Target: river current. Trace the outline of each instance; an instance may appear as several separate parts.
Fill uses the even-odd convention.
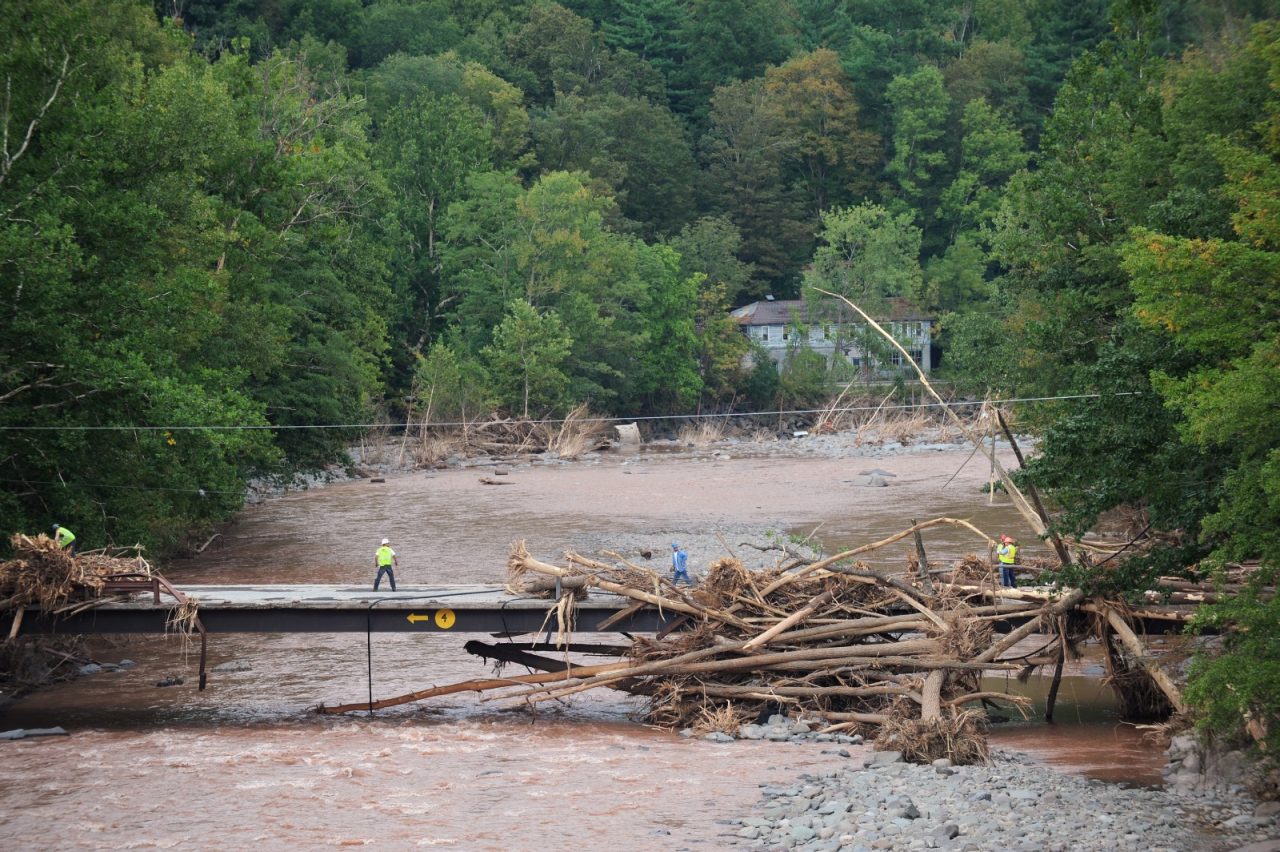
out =
[[[367,845],[382,848],[534,849],[543,847],[655,849],[718,848],[733,832],[719,821],[751,812],[761,785],[788,783],[801,773],[833,770],[849,760],[823,744],[709,743],[646,727],[631,697],[597,690],[531,708],[462,694],[367,715],[329,718],[309,712],[315,705],[363,701],[371,690],[379,698],[489,674],[489,666],[460,649],[465,637],[433,633],[418,635],[336,635],[220,634],[210,639],[210,667],[232,662],[240,671],[212,671],[206,692],[195,689],[196,652],[176,637],[96,638],[91,649],[101,662],[134,661],[133,667],[55,686],[21,700],[0,722],[4,728],[64,726],[71,736],[0,743],[0,828],[22,848],[299,848]],[[692,453],[612,455],[569,464],[512,465],[500,488],[492,468],[452,469],[341,483],[285,494],[248,509],[198,557],[161,567],[174,583],[367,583],[373,579],[373,549],[386,536],[400,555],[401,584],[501,582],[511,542],[524,538],[531,552],[552,562],[565,550],[664,554],[671,538],[688,548],[695,574],[745,530],[769,529],[822,543],[827,552],[884,538],[919,519],[963,517],[990,534],[1021,527],[1010,505],[978,490],[989,474],[959,448],[881,457],[756,452],[719,460]],[[1118,718],[1087,659],[1065,680],[1053,727],[1034,719],[997,725],[991,737],[1059,769],[1138,784],[1159,783],[1160,754]],[[982,550],[962,532],[943,527],[925,534],[931,558]],[[885,489],[858,486],[868,468],[892,474]],[[1001,680],[988,688],[1044,693],[1042,688]],[[905,551],[900,546],[874,557],[901,566]],[[179,687],[156,686],[173,675],[185,679]]]

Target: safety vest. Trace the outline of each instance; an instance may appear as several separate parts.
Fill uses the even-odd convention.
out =
[[[1017,546],[1013,544],[1003,545],[997,549],[998,559],[1003,564],[1014,564],[1016,559],[1017,550]]]
[[[385,545],[378,548],[376,552],[376,559],[379,567],[391,566],[394,562],[395,552],[391,547]]]
[[[55,535],[55,540],[59,547],[65,547],[75,540],[76,536],[70,530],[65,527],[59,527]]]

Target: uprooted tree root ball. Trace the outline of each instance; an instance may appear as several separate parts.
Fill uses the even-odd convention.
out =
[[[880,726],[874,742],[878,749],[900,751],[905,761],[917,763],[930,763],[939,759],[948,759],[957,765],[987,763],[989,758],[989,749],[985,731],[985,721],[982,713],[971,710],[945,713],[934,719],[928,720],[914,718],[908,714],[894,715]]]

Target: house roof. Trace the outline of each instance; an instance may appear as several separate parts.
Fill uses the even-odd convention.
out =
[[[731,311],[731,316],[735,317],[741,326],[784,325],[792,321],[793,316],[804,322],[814,323],[824,321],[851,322],[860,321],[844,304],[831,300],[825,300],[816,307],[805,300],[763,300],[750,303]],[[935,318],[915,310],[905,298],[890,298],[888,302],[891,321],[919,321],[932,320]],[[821,308],[829,306],[835,307],[834,315],[823,315]]]

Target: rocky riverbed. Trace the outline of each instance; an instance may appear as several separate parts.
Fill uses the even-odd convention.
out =
[[[727,821],[726,845],[738,848],[776,850],[850,850],[854,851],[935,849],[1015,852],[1117,850],[1252,850],[1280,850],[1276,803],[1256,803],[1241,787],[1212,785],[1159,789],[1126,787],[1057,772],[1016,753],[996,750],[989,765],[955,766],[943,759],[927,766],[903,763],[899,753],[890,751],[867,753],[855,748],[859,738],[833,737],[832,749],[851,754],[848,768],[819,775],[804,775],[788,786],[765,786],[757,812]],[[793,730],[789,721],[775,716],[768,726],[747,726],[740,735],[781,740],[818,736]]]

